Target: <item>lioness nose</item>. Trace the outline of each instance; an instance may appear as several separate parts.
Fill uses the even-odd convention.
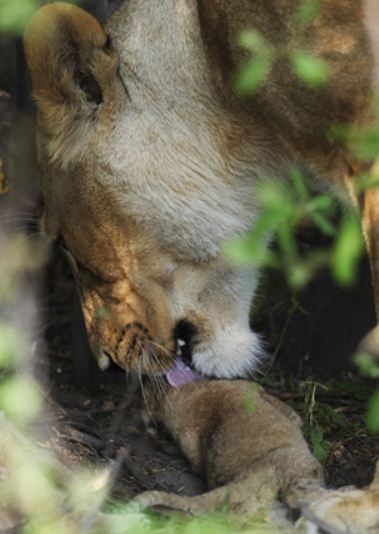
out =
[[[196,334],[198,333],[196,326],[190,321],[186,319],[182,319],[176,323],[174,330],[174,338],[176,339],[179,352],[182,359],[189,365],[191,364],[192,360],[192,352],[194,344]]]

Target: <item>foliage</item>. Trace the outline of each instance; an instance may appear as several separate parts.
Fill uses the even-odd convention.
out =
[[[358,215],[351,211],[343,214],[341,221],[337,223],[337,204],[329,194],[312,194],[298,169],[292,168],[289,172],[290,181],[286,182],[265,181],[259,185],[256,193],[262,211],[246,238],[234,240],[225,245],[225,252],[232,261],[244,265],[253,265],[259,267],[267,267],[283,270],[288,283],[293,289],[298,290],[305,286],[321,268],[330,267],[335,278],[341,285],[349,285],[354,281],[359,261],[364,248]],[[297,230],[301,225],[305,226],[313,223],[333,244],[322,249],[313,249],[306,252],[300,250],[297,238]],[[275,237],[277,248],[273,250],[267,247],[268,242]]]
[[[38,0],[0,0],[0,31],[5,31],[10,32],[21,33],[25,27],[27,22],[39,6],[40,4]]]
[[[247,237],[237,239],[225,244],[224,251],[231,261],[241,265],[282,270],[288,283],[295,292],[303,288],[322,269],[329,268],[337,283],[348,288],[355,282],[360,260],[364,247],[359,214],[352,210],[339,214],[337,205],[330,195],[311,192],[299,169],[291,168],[286,183],[267,179],[260,184],[255,192],[261,211]],[[236,88],[244,95],[254,95],[266,82],[276,61],[287,56],[288,64],[299,81],[315,89],[328,85],[329,67],[323,58],[315,56],[305,49],[275,50],[257,30],[245,30],[241,36],[240,44],[246,51],[248,59],[237,77]],[[379,152],[379,119],[364,128],[356,129],[348,125],[335,124],[331,127],[330,136],[344,144],[361,161],[377,160]],[[307,251],[301,250],[297,236],[298,228],[310,226],[316,227],[329,241],[329,245]],[[321,5],[319,0],[303,0],[293,21],[293,28],[302,31],[317,18]],[[317,421],[309,421],[305,427],[318,457],[324,460],[328,449],[322,428]],[[368,404],[367,425],[372,432],[379,432],[379,391],[373,395]],[[379,187],[377,166],[371,174],[363,172],[356,180],[357,193],[363,193],[367,188]],[[379,372],[373,363],[370,368],[371,375],[368,375],[368,360],[360,356],[357,361],[364,375],[379,379]],[[373,113],[379,118],[379,95],[373,101]],[[269,248],[268,243],[275,241],[275,247]]]

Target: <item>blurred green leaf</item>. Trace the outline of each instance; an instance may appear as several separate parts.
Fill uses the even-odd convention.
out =
[[[336,235],[336,230],[335,228],[323,213],[314,212],[311,216],[317,227],[326,235],[332,237]]]
[[[303,177],[300,170],[296,167],[291,167],[289,171],[289,175],[291,179],[296,195],[298,196],[300,200],[305,202],[310,197],[308,188],[307,188]]]
[[[290,57],[293,69],[298,78],[307,84],[315,87],[323,85],[328,81],[329,73],[328,65],[322,59],[302,50],[297,50],[292,52]]]
[[[19,332],[16,332],[11,326],[4,324],[0,324],[0,367],[5,368],[9,368],[20,362],[23,358],[26,352],[26,345]]]
[[[261,35],[259,32],[252,30],[246,30],[240,33],[239,41],[240,45],[250,53],[251,57],[247,62],[240,70],[236,78],[236,87],[239,92],[243,94],[252,94],[266,79],[270,71],[272,64],[272,51],[270,46]]]
[[[265,42],[263,38],[260,33],[254,30],[245,30],[240,33],[239,38],[239,42],[240,46],[251,52],[256,52],[260,49],[265,46]]]
[[[341,285],[346,286],[351,285],[355,279],[360,258],[364,248],[363,238],[360,223],[358,218],[354,213],[349,213],[344,216],[337,238],[332,255],[332,271],[336,279]]]
[[[313,210],[320,210],[325,211],[329,213],[332,212],[333,209],[335,205],[335,202],[332,196],[323,194],[325,195],[318,195],[314,198],[310,200],[309,205],[310,209]]]
[[[367,425],[370,432],[375,433],[379,433],[379,389],[371,398],[368,403],[367,420]]]
[[[364,192],[371,189],[375,189],[379,188],[379,178],[376,173],[371,173],[365,172],[367,173],[362,173],[358,178],[356,182],[357,186],[357,191],[360,192]]]
[[[258,56],[257,58],[249,61],[240,71],[236,79],[236,89],[242,94],[252,94],[266,79],[271,68],[271,61],[266,56]]]
[[[375,361],[373,357],[369,354],[362,352],[358,352],[354,357],[354,361],[362,375],[374,379],[379,378],[379,366],[377,361]]]
[[[10,378],[0,384],[0,409],[4,411],[7,416],[13,421],[20,424],[24,424],[30,422],[38,413],[41,407],[42,399],[40,389],[32,378],[27,376],[16,376],[18,377]]]
[[[350,143],[350,145],[356,156],[361,160],[365,160],[376,159],[379,154],[379,123],[376,121],[368,127],[355,136]]]
[[[7,31],[11,32],[22,33],[28,21],[40,5],[38,0],[0,0],[0,31]]]
[[[250,391],[248,393],[245,398],[245,408],[248,414],[249,413],[253,413],[257,408],[257,401],[260,389],[260,388],[257,384],[253,383],[252,382]]]
[[[318,15],[320,11],[320,0],[303,0],[295,18],[296,22],[297,22],[303,25],[307,25],[311,23]]]

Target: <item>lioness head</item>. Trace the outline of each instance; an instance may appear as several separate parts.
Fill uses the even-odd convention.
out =
[[[100,361],[105,354],[126,369],[149,373],[162,372],[171,365],[176,351],[176,337],[183,336],[192,346],[193,364],[203,373],[225,376],[243,375],[254,366],[260,351],[257,336],[249,330],[249,307],[257,279],[246,271],[230,267],[220,253],[221,242],[247,230],[256,212],[251,191],[251,178],[262,165],[269,167],[270,155],[263,149],[264,158],[251,152],[251,145],[264,146],[265,140],[262,129],[228,115],[215,95],[202,43],[196,3],[185,0],[130,0],[113,16],[105,31],[93,17],[75,6],[57,3],[43,7],[32,19],[25,36],[25,48],[38,110],[37,144],[45,209],[43,220],[44,229],[66,249],[77,282],[92,350]]]

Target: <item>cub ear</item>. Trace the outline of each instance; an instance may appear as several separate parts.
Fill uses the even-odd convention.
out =
[[[106,34],[97,20],[85,11],[73,5],[62,3],[53,3],[42,7],[32,18],[25,31],[24,42],[27,63],[31,74],[34,97],[37,103],[40,124],[44,133],[55,140],[54,151],[68,147],[58,145],[66,145],[71,132],[86,129],[89,120],[93,120],[94,112],[104,98],[106,92],[112,90],[113,82],[117,76],[117,60],[108,43]],[[71,139],[71,148],[76,144],[76,140]]]

